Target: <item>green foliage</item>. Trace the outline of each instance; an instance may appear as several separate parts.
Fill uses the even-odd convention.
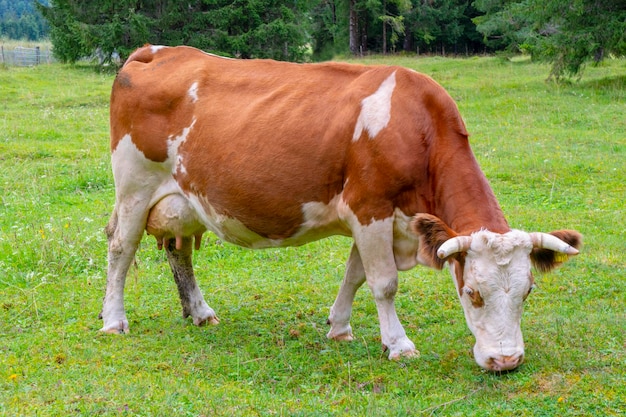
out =
[[[447,53],[474,53],[485,49],[481,38],[477,33],[471,19],[477,12],[467,0],[404,0],[400,1],[386,0],[327,0],[319,3],[312,11],[314,48],[317,54],[332,55],[330,51],[345,53],[348,47],[350,24],[348,18],[351,12],[355,14],[355,36],[357,43],[356,52],[371,52],[396,51]]]
[[[564,76],[575,76],[580,74],[585,64],[590,61],[599,62],[607,55],[623,56],[626,52],[626,2],[619,0],[596,1],[592,0],[579,0],[572,2],[568,0],[524,0],[520,1],[502,0],[476,0],[475,5],[486,14],[476,18],[477,28],[495,47],[505,47],[515,52],[521,51],[529,54],[535,59],[552,63],[550,76],[558,80]]]
[[[152,238],[144,238],[126,283],[126,305],[132,334],[120,336],[98,334],[106,276],[106,240],[103,230],[115,200],[108,144],[108,100],[113,74],[97,74],[88,67],[56,64],[29,68],[0,68],[0,330],[0,416],[249,416],[253,415],[326,416],[621,416],[626,408],[626,303],[624,247],[626,236],[624,201],[626,142],[626,60],[609,59],[600,67],[589,67],[584,82],[550,85],[542,81],[549,66],[524,60],[371,57],[367,63],[403,65],[430,75],[450,91],[465,119],[475,153],[513,227],[533,231],[575,228],[586,236],[582,253],[554,273],[535,276],[538,287],[527,300],[523,321],[527,360],[518,371],[503,375],[487,374],[472,361],[470,336],[448,272],[419,267],[401,274],[396,304],[401,319],[422,355],[418,359],[391,363],[381,351],[375,304],[367,287],[357,292],[352,321],[356,341],[340,344],[326,339],[328,309],[339,287],[349,249],[349,239],[331,238],[298,248],[252,251],[225,244],[211,235],[194,257],[199,285],[222,321],[217,327],[197,328],[181,317],[175,286],[165,259]]]
[[[40,6],[40,10],[48,21],[51,27],[50,34],[50,38],[54,46],[54,54],[61,62],[74,62],[80,58],[91,54],[93,51],[92,45],[90,45],[89,40],[85,35],[84,27],[68,9],[62,8],[57,9],[55,13],[50,13],[51,8]],[[59,4],[69,4],[67,0],[57,0]]]
[[[453,50],[461,44],[468,49],[474,49],[472,38],[475,31],[473,27],[468,25],[469,21],[468,15],[473,12],[467,1],[457,0],[415,0],[414,6],[411,12],[407,17],[408,32],[412,35],[411,44],[411,50],[419,49],[425,51],[433,50],[437,45],[443,50]]]
[[[101,63],[121,62],[136,48],[146,43],[173,45],[185,44],[222,55],[246,58],[268,58],[296,61],[332,59],[336,54],[405,51],[421,53],[462,54],[497,52],[512,56],[522,52],[536,60],[552,63],[548,78],[558,79],[580,75],[588,62],[599,63],[605,56],[622,56],[626,54],[626,0],[474,0],[294,0],[194,0],[185,2],[156,0],[41,0],[35,4],[49,22],[55,54],[64,62],[74,62],[87,56],[97,56]],[[40,15],[35,12],[32,0],[0,0],[0,36],[38,38],[49,32]]]
[[[581,0],[573,2],[552,2],[537,10],[537,24],[539,36],[531,37],[525,46],[533,56],[553,63],[550,76],[559,79],[562,75],[571,76],[579,74],[584,64],[590,61],[598,62],[603,59],[606,54],[613,54],[622,55],[626,54],[626,2],[622,0],[597,1],[587,0]]]
[[[39,40],[47,36],[49,28],[47,22],[35,8],[33,0],[0,0],[0,38],[17,39],[23,39],[31,41]]]
[[[473,3],[477,9],[485,13],[474,18],[474,22],[479,32],[483,34],[485,43],[492,48],[498,50],[506,50],[514,55],[520,53],[521,45],[529,38],[532,25],[532,18],[529,12],[529,4],[531,0],[526,0],[518,2],[495,0],[477,0]]]
[[[64,62],[74,62],[97,51],[104,62],[110,62],[118,54],[125,59],[131,51],[146,43],[174,45],[186,44],[225,55],[253,58],[269,57],[284,60],[304,60],[306,41],[306,27],[303,23],[302,11],[297,3],[280,0],[198,0],[191,2],[171,2],[126,0],[120,1],[52,0],[50,7],[39,7],[52,26],[51,37],[57,55]]]
[[[299,25],[302,11],[296,8],[290,8],[283,0],[241,0],[233,2],[222,0],[218,0],[211,8],[204,13],[200,21],[196,22],[197,27],[213,27],[212,36],[207,38],[204,49],[216,51],[223,54],[245,58],[270,58],[282,60],[302,61],[305,57],[307,38],[303,27]],[[197,41],[194,46],[200,46]]]
[[[331,60],[335,54],[349,54],[349,8],[350,0],[327,0],[318,2],[311,10],[311,27],[312,31],[311,35],[313,46],[314,59],[318,60]]]

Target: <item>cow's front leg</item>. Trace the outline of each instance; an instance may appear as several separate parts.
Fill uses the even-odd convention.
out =
[[[368,285],[372,291],[376,304],[379,318],[382,344],[389,352],[389,359],[397,359],[402,356],[411,357],[419,354],[413,343],[407,336],[397,316],[394,304],[394,300],[398,285],[398,274],[393,253],[393,217],[382,220],[378,220],[364,226],[357,225],[353,227],[353,235],[360,254]]]
[[[192,257],[192,237],[183,237],[179,249],[177,249],[176,240],[170,240],[166,247],[167,256],[178,290],[182,307],[182,313],[184,318],[191,316],[195,325],[200,326],[207,324],[218,324],[219,320],[216,315],[213,309],[208,306],[204,299],[200,289],[197,285],[193,270]]]
[[[327,335],[328,338],[336,340],[353,340],[352,330],[350,324],[350,320],[353,302],[356,292],[365,281],[365,273],[358,249],[353,243],[350,255],[346,264],[346,272],[337,296],[335,301],[330,311],[328,322],[331,326],[331,328]]]

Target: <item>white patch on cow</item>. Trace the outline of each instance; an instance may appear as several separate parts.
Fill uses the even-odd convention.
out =
[[[390,221],[392,221],[392,233],[390,242],[393,249],[394,259],[397,270],[404,271],[415,267],[418,263],[417,255],[419,246],[418,236],[411,230],[410,225],[413,217],[405,214],[398,208],[396,208]],[[342,202],[339,212],[342,217],[354,218],[351,222],[357,222],[356,218],[346,203]]]
[[[477,363],[487,368],[492,358],[513,357],[521,357],[525,351],[521,329],[521,319],[524,299],[532,284],[530,277],[531,269],[530,253],[532,249],[532,243],[527,233],[516,230],[503,234],[483,230],[472,234],[471,246],[466,256],[463,281],[465,289],[459,289],[457,279],[454,280],[464,311],[468,326],[476,338],[474,352]],[[483,306],[474,306],[469,295],[473,292],[480,295],[483,301]],[[451,267],[451,272],[454,278],[454,271]]]
[[[152,45],[151,47],[151,51],[154,55],[155,54],[160,50],[166,48],[166,46],[162,45]]]
[[[137,200],[138,196],[149,201],[148,207],[152,207],[165,196],[172,194],[184,194],[172,176],[175,157],[170,157],[164,162],[157,162],[149,160],[135,145],[130,134],[126,134],[119,142],[111,157],[117,200],[123,199],[127,196],[132,196]],[[173,151],[167,155],[175,155],[175,151]],[[137,178],[143,178],[139,182]]]
[[[220,213],[215,208],[205,197],[190,193],[185,194],[198,214],[202,223],[222,240],[244,247],[253,248],[259,248],[256,243],[264,238],[250,230],[238,220]],[[273,246],[280,246],[278,245],[268,245],[268,247]]]
[[[180,135],[173,138],[171,137],[167,139],[169,139],[168,148],[168,156],[167,160],[173,162],[171,168],[172,174],[179,172],[185,174],[186,170],[183,164],[183,160],[182,155],[180,155],[178,151],[180,147],[186,140],[191,130],[196,122],[196,118],[194,117],[190,126],[184,128]]]
[[[316,202],[309,202],[302,205],[303,222],[300,228],[293,236],[283,239],[269,239],[258,234],[249,229],[238,219],[219,213],[211,203],[203,197],[190,193],[187,196],[191,204],[199,215],[202,222],[205,226],[223,240],[241,246],[255,249],[275,247],[297,246],[326,237],[337,234],[350,236],[350,231],[343,222],[339,221],[337,210],[337,204],[341,199],[341,195],[336,196],[327,204]]]
[[[353,141],[358,141],[365,129],[370,139],[374,139],[382,129],[388,125],[391,117],[391,98],[396,85],[396,72],[394,71],[391,75],[384,80],[379,87],[376,92],[362,100],[361,105],[361,111],[357,120],[353,136]]]
[[[382,236],[388,240],[384,241],[392,246],[396,268],[401,271],[408,270],[414,267],[418,264],[417,254],[419,246],[418,236],[411,230],[410,225],[413,217],[405,214],[397,207],[392,216],[384,221],[390,221],[392,225],[392,234],[388,236]],[[352,219],[348,222],[351,228],[358,227],[356,228],[368,227],[360,225],[356,217],[348,205],[344,202],[340,200],[339,207],[339,216],[344,219]],[[383,221],[381,220],[372,220],[371,225]]]
[[[309,202],[302,205],[302,211],[304,219],[302,226],[295,236],[297,238],[304,236],[308,236],[311,231],[318,232],[326,237],[327,231],[331,231],[335,234],[340,234],[350,236],[350,230],[340,223],[337,209],[338,205],[342,200],[342,194],[338,194],[327,204],[319,202]]]
[[[154,184],[160,182],[159,173],[168,174],[162,169],[160,164],[150,160],[139,150],[133,141],[130,134],[125,134],[118,143],[111,157],[112,166],[116,183],[116,190],[118,195],[132,195],[141,191],[156,188]],[[144,181],[137,181],[136,178],[146,172],[152,172],[154,171],[158,174],[145,177]]]
[[[198,83],[196,80],[190,87],[188,91],[188,94],[191,98],[193,103],[194,103],[198,101]]]

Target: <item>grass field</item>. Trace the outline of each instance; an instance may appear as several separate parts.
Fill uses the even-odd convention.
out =
[[[343,238],[328,239],[299,248],[251,251],[222,243],[213,235],[195,255],[197,275],[207,300],[222,320],[219,326],[198,329],[181,317],[176,290],[163,254],[152,239],[145,238],[127,281],[126,306],[132,332],[126,336],[100,335],[99,313],[106,280],[106,241],[103,230],[113,205],[114,193],[108,155],[108,97],[113,75],[95,73],[91,68],[57,65],[28,68],[0,68],[0,415],[49,416],[75,415],[184,416],[388,416],[417,415],[462,416],[618,416],[626,414],[626,303],[625,280],[626,212],[626,60],[615,60],[587,69],[583,80],[566,85],[544,83],[549,67],[521,60],[514,62],[485,57],[465,59],[435,58],[372,58],[368,62],[400,64],[430,74],[455,97],[470,131],[473,148],[513,227],[535,232],[574,227],[585,235],[583,253],[555,272],[537,278],[538,287],[528,299],[523,319],[527,361],[518,371],[499,376],[481,370],[471,357],[472,336],[468,330],[449,275],[419,267],[403,274],[396,304],[402,323],[422,354],[418,359],[390,362],[381,350],[375,305],[366,287],[358,292],[352,322],[356,340],[349,344],[326,340],[326,315],[339,287],[350,241]]]

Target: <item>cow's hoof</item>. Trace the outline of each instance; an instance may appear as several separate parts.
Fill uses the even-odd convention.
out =
[[[420,353],[415,347],[414,343],[406,337],[397,340],[393,345],[388,346],[388,345],[383,344],[383,351],[389,351],[389,356],[388,356],[390,360],[398,360],[402,358],[414,358],[419,357]]]
[[[129,332],[129,325],[127,320],[121,320],[117,323],[116,323],[109,325],[105,325],[100,331],[104,333],[111,334],[128,334]]]
[[[392,360],[397,361],[403,359],[412,359],[420,357],[420,353],[417,349],[413,349],[413,350],[397,352],[389,354],[389,359]]]
[[[203,301],[201,305],[193,309],[183,308],[183,317],[186,318],[191,316],[193,319],[193,324],[200,327],[207,325],[215,325],[219,324],[219,320],[214,310],[210,307]]]
[[[349,324],[345,326],[338,326],[332,325],[329,319],[328,323],[331,324],[331,329],[327,334],[327,338],[338,341],[353,341],[354,339],[352,332],[351,326]]]
[[[354,339],[354,335],[353,337],[352,333],[347,333],[343,334],[337,335],[332,335],[328,334],[327,337],[328,338],[337,341],[353,341]]]

